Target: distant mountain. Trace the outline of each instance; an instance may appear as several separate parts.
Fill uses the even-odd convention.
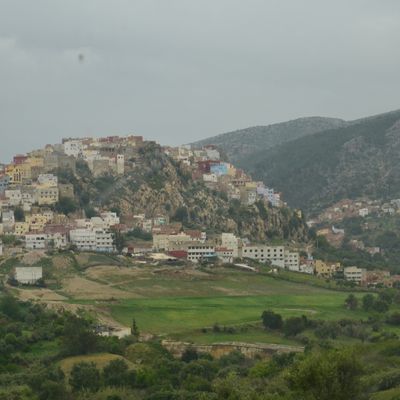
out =
[[[212,144],[218,146],[232,163],[241,167],[247,167],[247,159],[251,159],[253,154],[260,151],[265,151],[276,146],[304,136],[313,134],[320,131],[344,126],[346,122],[340,119],[319,117],[307,117],[270,125],[266,126],[257,126],[226,133],[212,137],[193,143],[194,146],[203,146],[208,144]]]
[[[400,196],[400,110],[350,122],[338,122],[339,127],[312,134],[305,134],[298,138],[266,150],[261,148],[247,157],[242,157],[240,164],[254,177],[283,192],[290,206],[303,208],[310,211],[315,211],[344,198],[355,198],[363,196],[371,198],[390,199]]]

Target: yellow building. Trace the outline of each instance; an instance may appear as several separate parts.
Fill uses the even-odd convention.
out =
[[[32,231],[43,231],[46,224],[50,221],[49,216],[50,215],[38,214],[33,214],[29,216],[26,216],[26,221],[29,225],[29,229]]]
[[[245,187],[246,189],[255,190],[257,187],[257,182],[253,181],[249,181],[245,183]]]
[[[317,276],[329,278],[333,276],[341,267],[341,263],[325,263],[324,261],[320,260],[315,260],[315,272]]]
[[[19,184],[23,182],[24,180],[28,180],[31,179],[31,165],[28,163],[24,163],[20,164],[10,164],[6,166],[5,172],[10,178],[10,183],[13,184]]]
[[[29,223],[25,222],[16,222],[14,228],[14,234],[17,236],[23,236],[29,232]]]

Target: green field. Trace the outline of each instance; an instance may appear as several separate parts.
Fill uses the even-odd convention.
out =
[[[129,327],[134,317],[141,332],[184,340],[191,340],[200,343],[210,343],[220,341],[238,341],[284,343],[290,344],[292,341],[279,334],[264,331],[261,326],[261,315],[264,310],[273,310],[285,317],[305,315],[313,319],[338,320],[344,318],[361,319],[369,317],[359,307],[357,311],[346,310],[343,302],[350,292],[338,290],[333,283],[303,274],[281,271],[277,274],[271,274],[265,267],[258,273],[245,271],[230,267],[205,267],[199,268],[164,265],[140,265],[129,259],[117,260],[106,255],[80,254],[75,258],[72,254],[67,257],[59,256],[53,259],[52,275],[59,281],[59,287],[54,289],[58,295],[64,296],[63,302],[81,305],[96,318],[96,310],[109,315],[120,324]],[[365,294],[355,289],[354,293],[360,298]],[[219,326],[220,330],[212,329],[215,325]]]
[[[148,280],[144,286],[149,290],[147,298],[122,299],[109,307],[113,318],[128,327],[134,317],[141,331],[183,339],[191,339],[203,343],[228,340],[269,341],[285,343],[287,339],[280,337],[269,337],[258,329],[243,329],[243,325],[252,324],[259,327],[261,313],[267,309],[279,312],[283,317],[305,315],[311,318],[335,320],[343,318],[362,318],[367,316],[362,310],[350,311],[344,308],[344,301],[349,293],[325,289],[305,284],[286,281],[271,276],[237,272],[228,273],[224,271],[217,280],[208,283],[204,280],[195,280],[190,282],[169,280]],[[235,327],[235,333],[214,333],[211,328],[215,325]],[[228,295],[216,294],[216,287],[233,293]],[[198,292],[196,296],[179,295],[188,291],[189,287],[191,292]],[[168,292],[163,296],[159,296],[162,291]],[[151,290],[153,283],[155,290]]]

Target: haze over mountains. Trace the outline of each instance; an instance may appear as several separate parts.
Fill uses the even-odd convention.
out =
[[[362,197],[389,199],[400,196],[400,110],[352,121],[319,117],[303,118],[263,127],[255,127],[228,133],[198,142],[203,144],[215,144],[225,152],[230,160],[251,174],[255,178],[283,192],[285,200],[293,207],[300,207],[309,211],[318,210],[340,199]]]

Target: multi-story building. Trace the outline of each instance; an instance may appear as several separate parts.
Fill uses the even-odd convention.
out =
[[[238,257],[239,253],[239,245],[240,241],[238,237],[231,233],[222,233],[221,236],[221,247],[222,247],[234,250],[232,255],[234,258]]]
[[[336,274],[341,268],[341,264],[339,263],[328,263],[318,259],[316,260],[315,261],[315,274],[320,277],[326,278],[330,278]]]
[[[81,228],[83,229],[75,229],[70,231],[70,242],[77,247],[78,250],[83,251],[96,251],[96,236],[95,232],[91,229],[87,229]]]
[[[70,241],[81,251],[111,252],[115,251],[114,241],[114,237],[112,233],[104,229],[75,229],[70,231]]]
[[[216,257],[216,254],[214,245],[209,244],[205,243],[194,243],[187,246],[187,258],[188,260],[193,262],[197,262],[201,260],[206,260],[211,258]]]
[[[25,221],[29,224],[29,227],[30,231],[42,232],[44,230],[45,226],[51,219],[51,215],[47,213],[44,213],[40,214],[36,214],[28,215],[25,217]]]
[[[244,258],[248,258],[264,262],[270,261],[272,265],[282,268],[286,267],[285,266],[285,261],[284,246],[277,246],[255,245],[243,245],[241,255]]]
[[[215,248],[216,257],[225,263],[232,263],[234,259],[234,250],[226,247],[219,247]]]
[[[14,234],[17,236],[22,236],[26,235],[29,231],[29,223],[25,222],[16,222],[14,228]]]
[[[8,189],[7,191],[6,189],[4,194],[7,200],[8,198],[10,205],[15,206],[20,205],[22,201],[22,193],[20,189]]]
[[[69,156],[72,156],[76,158],[81,155],[81,154],[83,150],[83,144],[81,140],[68,140],[63,143],[63,145],[64,153]]]
[[[45,249],[47,245],[47,235],[44,233],[29,233],[25,235],[25,245],[26,249],[34,250],[35,249]]]
[[[59,192],[58,187],[38,187],[35,194],[36,194],[37,203],[40,205],[50,205],[55,204],[58,202],[59,198]]]
[[[56,187],[58,184],[58,177],[52,174],[40,174],[37,179],[38,183],[42,186],[47,187]]]
[[[106,211],[108,212],[102,212],[100,215],[104,222],[107,228],[111,227],[111,226],[120,224],[120,219],[116,212]]]
[[[11,210],[7,210],[2,212],[2,216],[3,232],[7,233],[12,231],[14,230],[15,222],[14,211]]]
[[[12,184],[20,184],[31,179],[31,168],[30,164],[26,163],[16,164],[14,163],[7,166],[6,167],[5,173],[9,176],[11,185]]]
[[[285,248],[284,253],[284,265],[286,269],[293,271],[299,271],[300,262],[299,253],[294,251],[291,251]]]
[[[357,267],[355,266],[351,266],[349,267],[345,267],[343,271],[345,280],[352,281],[358,283],[360,283],[365,280],[366,274],[366,269]]]

